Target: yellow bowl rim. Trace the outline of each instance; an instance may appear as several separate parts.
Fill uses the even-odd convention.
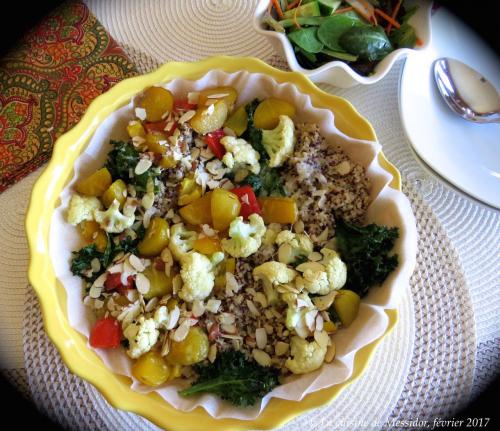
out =
[[[66,299],[64,289],[56,277],[48,252],[49,232],[52,213],[58,203],[60,192],[73,175],[73,170],[61,171],[60,166],[72,166],[97,127],[109,114],[130,101],[131,97],[148,86],[162,84],[176,78],[196,80],[211,70],[217,69],[230,73],[243,70],[253,73],[262,73],[273,77],[276,81],[293,83],[301,92],[310,95],[313,105],[336,111],[335,124],[342,132],[357,139],[376,140],[376,134],[369,122],[357,112],[348,100],[326,93],[318,88],[305,76],[297,72],[288,72],[277,69],[255,58],[243,57],[215,56],[196,62],[169,62],[152,72],[122,81],[93,101],[78,124],[59,138],[55,144],[51,160],[33,187],[25,222],[30,255],[28,278],[39,299],[46,333],[57,348],[64,362],[73,373],[95,386],[110,404],[117,408],[139,414],[162,428],[174,430],[209,429],[213,426],[220,430],[271,429],[280,426],[306,411],[329,403],[362,374],[381,340],[393,329],[398,320],[398,312],[394,309],[385,309],[389,322],[386,331],[381,337],[359,350],[355,355],[353,372],[348,381],[310,394],[299,402],[277,399],[273,398],[256,420],[214,419],[201,406],[188,413],[176,410],[154,392],[146,395],[135,392],[129,386],[130,381],[127,377],[116,375],[106,368],[95,352],[88,348],[86,338],[71,327],[66,316]],[[399,171],[379,151],[379,161],[382,167],[393,176],[389,186],[401,191],[401,179]]]

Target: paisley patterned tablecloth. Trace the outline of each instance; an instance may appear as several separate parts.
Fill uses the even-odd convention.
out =
[[[26,35],[0,62],[0,192],[40,166],[49,159],[55,140],[77,122],[93,99],[119,81],[137,73],[135,67],[121,49],[83,3],[77,1],[65,3],[51,13]]]

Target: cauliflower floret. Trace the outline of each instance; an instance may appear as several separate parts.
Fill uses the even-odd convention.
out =
[[[305,234],[297,234],[287,230],[279,232],[275,240],[276,244],[279,245],[278,256],[278,261],[288,264],[293,263],[298,257],[307,256],[313,252],[313,244],[309,237]]]
[[[270,157],[269,164],[270,167],[276,167],[280,166],[293,154],[295,142],[295,138],[294,131],[295,127],[293,122],[287,115],[280,115],[279,119],[279,123],[273,130],[262,130],[262,145]]]
[[[280,296],[286,302],[288,306],[286,313],[285,325],[289,330],[294,331],[302,338],[306,338],[311,335],[311,331],[307,324],[307,319],[306,315],[310,312],[317,312],[315,306],[306,292],[298,294],[290,293],[285,293]]]
[[[328,294],[332,289],[329,282],[325,266],[318,262],[305,262],[296,267],[297,271],[301,272],[302,276],[296,280],[296,286],[299,290],[306,289],[309,293],[323,295]]]
[[[94,220],[94,211],[102,209],[102,205],[99,199],[95,197],[82,196],[78,194],[73,194],[69,203],[67,214],[67,222],[73,225],[76,225],[83,221],[88,220]]]
[[[290,343],[291,349],[291,354],[293,359],[289,358],[286,360],[285,365],[293,374],[303,374],[308,373],[320,368],[324,361],[327,349],[327,347],[321,347],[317,341],[308,342],[308,341],[297,336],[293,336]]]
[[[159,306],[161,307],[157,308],[154,314],[153,318],[155,322],[157,328],[159,328],[162,326],[167,324],[169,320],[168,310],[166,306]]]
[[[267,226],[267,228],[266,233],[262,241],[263,244],[267,246],[273,246],[275,242],[276,238],[278,234],[281,230],[281,224],[277,223],[272,223]]]
[[[268,303],[272,305],[277,302],[278,298],[277,293],[273,285],[290,283],[293,281],[297,274],[295,270],[289,268],[281,262],[269,261],[257,266],[253,271],[253,276],[255,280],[261,280],[263,283],[264,292],[267,298]]]
[[[129,348],[126,353],[132,358],[135,359],[148,352],[156,343],[159,336],[159,332],[157,329],[155,320],[152,318],[146,319],[142,315],[136,323],[132,323],[125,328],[123,335],[129,340]]]
[[[172,254],[177,261],[182,261],[183,258],[193,251],[194,243],[198,237],[197,232],[187,230],[183,223],[179,223],[172,226],[170,230],[170,238],[168,246]]]
[[[243,139],[228,136],[224,136],[220,141],[226,150],[226,152],[221,161],[228,167],[233,170],[244,168],[249,170],[254,174],[259,174],[260,170],[260,163],[259,165],[260,154],[254,150],[252,146]]]
[[[215,277],[213,271],[213,265],[209,258],[197,252],[193,252],[186,255],[182,260],[180,273],[183,283],[183,288],[179,291],[178,296],[185,301],[190,302],[197,300],[201,301],[208,297],[213,289]]]
[[[256,252],[261,245],[262,239],[266,232],[266,228],[262,217],[257,214],[251,214],[248,219],[249,223],[245,223],[241,216],[235,218],[231,223],[229,229],[229,239],[223,239],[221,244],[224,251],[233,257],[247,257]]]
[[[135,220],[135,212],[136,206],[129,204],[126,202],[123,209],[123,213],[120,212],[120,203],[115,199],[109,208],[105,211],[100,211],[98,210],[94,211],[94,218],[100,225],[100,227],[109,233],[120,233],[132,226]]]
[[[330,286],[330,290],[336,290],[341,289],[345,285],[347,277],[347,268],[346,264],[342,261],[337,253],[333,250],[324,247],[321,251],[324,257],[321,263],[325,266]]]

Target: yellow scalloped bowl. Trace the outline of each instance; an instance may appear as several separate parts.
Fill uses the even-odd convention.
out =
[[[299,402],[273,398],[256,420],[214,419],[203,409],[199,407],[188,413],[177,410],[171,406],[156,393],[142,394],[130,389],[130,380],[107,369],[95,352],[88,348],[86,338],[70,326],[67,316],[65,289],[57,279],[49,255],[49,231],[52,215],[59,202],[59,195],[74,174],[73,169],[74,162],[88,143],[99,124],[111,113],[129,102],[132,96],[149,86],[167,82],[177,77],[195,81],[214,68],[231,73],[241,70],[267,74],[279,82],[291,82],[303,93],[309,94],[315,106],[327,108],[334,112],[336,126],[347,135],[358,139],[377,140],[372,126],[353,107],[348,101],[321,91],[301,73],[280,71],[256,59],[219,56],[194,63],[170,62],[151,73],[122,81],[92,102],[83,118],[76,126],[57,140],[51,161],[33,188],[26,220],[26,226],[30,252],[29,279],[39,298],[46,332],[59,351],[68,368],[75,374],[93,384],[114,407],[139,414],[161,427],[170,430],[203,430],[210,429],[225,430],[270,429],[280,426],[302,413],[330,402],[345,388],[362,374],[381,339],[391,331],[398,319],[397,311],[386,309],[389,320],[389,325],[384,335],[356,353],[353,373],[346,382],[309,394]],[[379,162],[393,177],[390,186],[400,191],[400,175],[396,168],[379,152]]]

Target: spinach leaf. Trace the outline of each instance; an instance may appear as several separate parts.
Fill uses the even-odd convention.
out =
[[[288,37],[292,43],[309,53],[316,53],[320,52],[323,48],[323,43],[318,40],[317,33],[317,29],[313,27],[308,27],[288,33]]]
[[[324,20],[318,29],[317,34],[318,39],[328,48],[333,51],[340,52],[345,52],[346,50],[340,45],[339,40],[342,35],[348,30],[355,26],[360,26],[364,25],[359,19],[346,14],[340,14],[331,16]]]
[[[412,48],[416,45],[417,38],[415,30],[410,24],[404,22],[399,29],[395,29],[391,32],[390,36],[390,40],[393,44],[399,48]]]
[[[82,277],[87,278],[83,273],[91,268],[91,262],[96,256],[99,260],[102,254],[97,249],[95,244],[91,244],[85,247],[84,247],[77,252],[73,252],[73,258],[71,262],[71,270],[73,274]]]
[[[190,396],[195,394],[208,393],[213,393],[235,405],[240,406],[252,406],[275,387],[278,385],[278,371],[270,367],[263,367],[259,365],[253,360],[248,360],[241,351],[228,350],[220,353],[212,364],[200,365],[194,365],[194,368],[198,375],[197,379],[192,386],[179,392],[181,396]]]
[[[379,26],[374,28],[367,26],[357,26],[351,28],[341,35],[339,42],[342,48],[346,51],[352,54],[357,55],[362,59],[370,61],[380,60],[383,58],[393,50],[392,46],[383,29]]]

